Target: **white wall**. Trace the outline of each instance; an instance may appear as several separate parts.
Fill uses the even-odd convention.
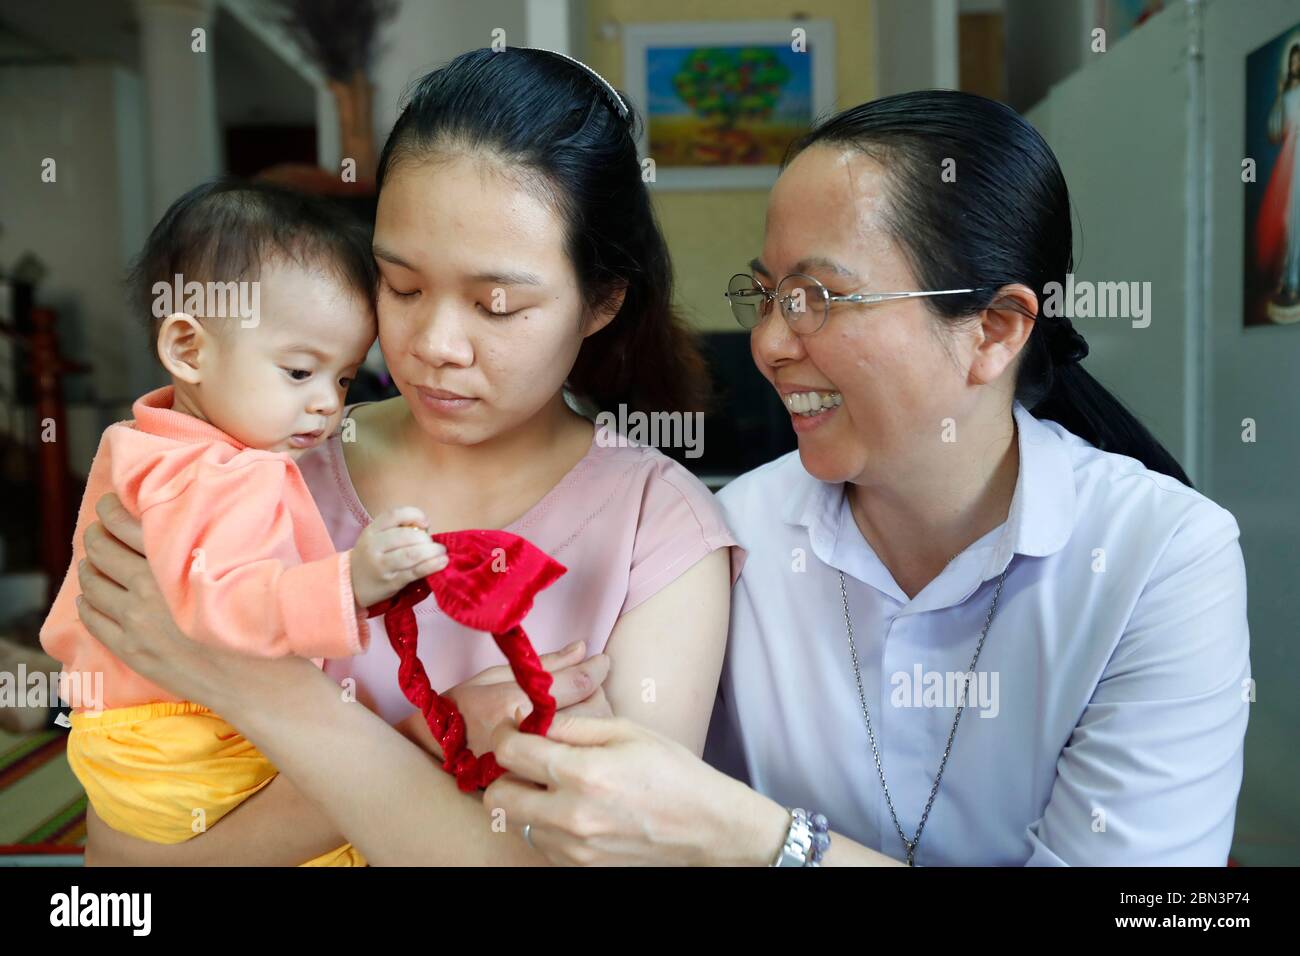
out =
[[[1076,209],[1076,272],[1081,278],[1151,281],[1155,306],[1149,329],[1114,320],[1075,320],[1093,348],[1086,366],[1140,416],[1186,467],[1200,490],[1236,515],[1247,569],[1252,671],[1258,687],[1247,734],[1245,775],[1232,855],[1244,864],[1300,864],[1300,824],[1295,815],[1300,776],[1293,737],[1300,720],[1300,667],[1294,650],[1300,613],[1300,493],[1296,488],[1300,467],[1300,327],[1242,328],[1244,98],[1245,56],[1300,21],[1296,0],[1254,0],[1246,18],[1236,0],[1206,0],[1200,4],[1177,2],[1060,84],[1029,114],[1060,158]],[[1254,444],[1242,442],[1242,418],[1255,418],[1259,436]]]
[[[1293,0],[1252,0],[1248,17],[1233,0],[1214,0],[1206,6],[1204,25],[1205,159],[1207,189],[1205,290],[1209,388],[1205,422],[1206,484],[1210,494],[1238,517],[1246,559],[1252,631],[1252,668],[1259,696],[1252,708],[1247,747],[1247,783],[1238,820],[1238,842],[1245,862],[1300,864],[1300,825],[1295,818],[1300,775],[1294,735],[1300,724],[1300,670],[1296,650],[1300,603],[1300,372],[1300,327],[1242,327],[1244,202],[1240,163],[1245,155],[1244,102],[1246,55],[1300,22],[1300,4]],[[1241,442],[1242,418],[1255,418],[1259,434],[1254,445]],[[1270,842],[1289,838],[1290,849],[1269,850]]]
[[[480,0],[470,3],[459,0],[404,0],[396,17],[381,35],[379,55],[372,79],[375,85],[374,124],[377,147],[379,151],[398,116],[400,99],[410,83],[464,51],[491,45],[493,28],[506,30],[506,43],[513,46],[528,46],[526,0]]]
[[[37,254],[49,271],[38,291],[38,302],[56,308],[65,353],[94,363],[93,375],[67,379],[69,401],[92,400],[104,404],[107,421],[135,395],[136,359],[144,335],[134,328],[125,328],[124,273],[131,252],[143,238],[144,183],[141,159],[144,153],[138,77],[117,66],[92,64],[0,67],[0,177],[0,223],[0,261],[11,266],[26,250]],[[96,420],[77,432],[73,464],[88,464],[101,425]],[[57,182],[41,182],[41,163],[46,156],[56,161]]]
[[[957,0],[875,0],[873,7],[876,40],[875,61],[877,95],[883,96],[920,89],[939,88],[955,89],[958,85]]]
[[[1088,40],[1096,15],[1096,0],[1006,0],[1005,18],[1007,62],[1007,102],[1022,112],[1040,101],[1052,86],[1083,66],[1093,54],[1089,51]]]
[[[1177,5],[1092,63],[1053,88],[1047,100],[1027,114],[1052,146],[1063,168],[1075,210],[1075,276],[1088,281],[1150,281],[1152,305],[1149,328],[1135,328],[1126,319],[1078,318],[1073,321],[1091,345],[1087,368],[1124,401],[1184,465],[1194,482],[1199,479],[1197,408],[1203,401],[1204,384],[1191,380],[1197,370],[1188,366],[1200,340],[1189,330],[1192,296],[1186,258],[1189,241],[1187,167],[1191,134],[1185,116],[1190,81],[1186,62],[1186,9]]]

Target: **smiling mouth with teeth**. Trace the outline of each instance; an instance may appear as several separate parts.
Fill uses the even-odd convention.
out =
[[[843,397],[837,392],[829,391],[827,392],[797,392],[786,395],[783,400],[786,406],[793,414],[810,417],[840,406]]]

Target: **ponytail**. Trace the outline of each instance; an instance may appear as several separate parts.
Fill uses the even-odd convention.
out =
[[[1053,368],[1052,383],[1045,397],[1029,410],[1036,418],[1054,421],[1099,449],[1135,458],[1152,471],[1168,475],[1191,487],[1191,482],[1177,461],[1123,405],[1119,400],[1077,363]]]

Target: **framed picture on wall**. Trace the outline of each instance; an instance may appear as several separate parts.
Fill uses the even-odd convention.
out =
[[[1246,68],[1246,157],[1253,162],[1253,178],[1245,181],[1245,223],[1244,326],[1300,323],[1300,22],[1247,56]]]
[[[655,163],[651,188],[674,189],[767,188],[775,182],[779,164],[789,144],[809,129],[816,118],[834,109],[834,38],[832,22],[824,20],[628,24],[623,29],[624,89],[645,119],[638,149]]]

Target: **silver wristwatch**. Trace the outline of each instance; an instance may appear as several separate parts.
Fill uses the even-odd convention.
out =
[[[784,844],[770,866],[775,867],[803,867],[809,863],[813,840],[812,830],[806,811],[801,808],[795,808],[791,811],[791,820]]]

